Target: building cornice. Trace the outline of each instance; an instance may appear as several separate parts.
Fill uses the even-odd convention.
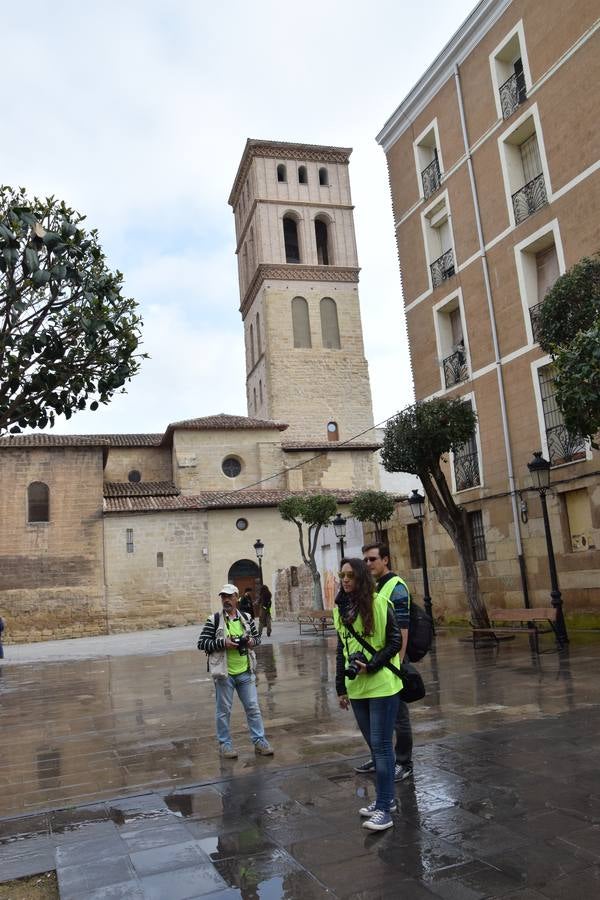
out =
[[[511,4],[513,0],[482,0],[467,18],[385,124],[375,139],[386,152],[407,129],[437,93],[445,82],[453,75],[454,66],[463,62],[468,55]]]
[[[244,319],[263,282],[269,280],[275,280],[291,282],[304,281],[339,283],[358,283],[360,268],[356,267],[326,266],[316,266],[292,264],[259,264],[252,280],[242,300],[240,311]]]
[[[248,139],[241,159],[228,202],[230,206],[235,207],[242,186],[246,178],[252,162],[255,157],[281,159],[281,161],[302,161],[347,164],[353,148],[347,148],[297,143]]]

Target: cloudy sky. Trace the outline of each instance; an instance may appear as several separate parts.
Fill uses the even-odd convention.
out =
[[[412,401],[412,392],[385,158],[374,136],[474,6],[474,0],[335,0],[289,4],[267,0],[207,2],[203,0],[42,0],[25,4],[3,4],[1,41],[4,77],[1,162],[1,180],[39,194],[55,194],[87,215],[89,225],[98,228],[111,267],[124,272],[127,294],[138,299],[144,320],[144,349],[151,355],[126,393],[96,413],[85,412],[55,427],[62,432],[162,431],[170,421],[222,412],[246,414],[243,347],[232,214],[227,199],[247,137],[353,146],[350,169],[361,272],[360,295],[367,356],[369,360],[376,422]]]

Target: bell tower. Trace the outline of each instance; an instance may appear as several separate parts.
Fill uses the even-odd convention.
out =
[[[358,292],[358,264],[349,177],[350,149],[248,139],[229,199],[235,218],[241,310],[245,333],[247,415],[289,423],[286,439],[294,441],[344,441],[373,425],[371,391],[363,344]]]

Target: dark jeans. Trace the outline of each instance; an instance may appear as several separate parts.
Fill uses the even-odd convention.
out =
[[[395,763],[393,743],[393,731],[398,709],[399,695],[395,695],[350,701],[359,728],[371,750],[376,772],[376,808],[388,812],[394,796],[394,785]]]
[[[394,728],[396,736],[395,754],[397,764],[404,766],[412,766],[412,758],[413,740],[408,705],[400,699]]]

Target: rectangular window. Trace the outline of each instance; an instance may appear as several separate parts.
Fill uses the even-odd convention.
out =
[[[453,459],[455,482],[457,492],[478,486],[481,484],[477,443],[475,432],[468,440],[453,452]],[[470,400],[464,402],[471,404]]]
[[[487,559],[487,553],[483,520],[481,510],[468,512],[468,520],[471,537],[472,548],[475,561],[482,561]]]
[[[511,223],[518,225],[548,203],[548,196],[551,192],[547,163],[544,156],[543,139],[537,106],[535,103],[524,115],[515,121],[498,139],[505,189],[511,213]]]
[[[157,567],[164,567],[164,556],[163,552],[157,552]]]
[[[429,263],[432,287],[434,288],[440,285],[455,274],[455,260],[449,208],[446,194],[441,200],[423,214],[423,223],[427,258]]]
[[[564,495],[565,499],[569,529],[571,549],[575,553],[595,548],[592,539],[592,521],[589,494],[585,488],[568,492]]]
[[[556,246],[553,245],[535,254],[537,283],[537,300],[540,304],[548,292],[553,286],[560,274]]]
[[[425,201],[441,187],[442,165],[441,161],[437,120],[434,120],[416,140],[413,145],[420,192]]]
[[[466,330],[462,305],[461,291],[455,295],[435,305],[433,309],[438,358],[441,374],[442,387],[448,389],[468,379],[470,370],[465,339]]]
[[[127,553],[133,553],[134,551],[133,528],[126,528],[126,545]]]
[[[549,460],[551,465],[555,466],[586,458],[585,440],[579,436],[570,434],[565,426],[563,417],[556,401],[556,393],[554,379],[554,373],[552,365],[542,367],[538,371],[539,383]]]
[[[508,119],[527,98],[527,89],[531,84],[527,59],[522,22],[519,22],[511,32],[503,40],[490,56],[491,73],[495,92],[496,107],[499,115],[504,119]]]
[[[420,536],[420,526],[417,524],[407,524],[407,530],[410,558],[410,564],[413,569],[422,567],[422,562]]]

